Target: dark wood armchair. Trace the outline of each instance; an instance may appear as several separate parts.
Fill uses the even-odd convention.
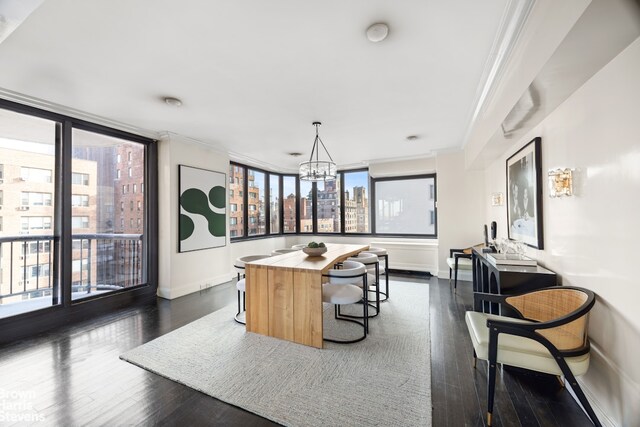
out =
[[[474,348],[474,359],[479,358],[488,361],[488,385],[487,424],[491,426],[493,408],[496,374],[496,367],[498,363],[547,373],[564,377],[569,384],[595,426],[601,425],[575,377],[583,374],[588,370],[590,346],[587,334],[588,314],[595,302],[595,297],[592,291],[576,287],[556,286],[518,295],[511,296],[477,293],[473,297],[477,299],[504,304],[517,313],[521,318],[513,318],[477,312],[467,312],[465,317]]]
[[[467,248],[465,249],[450,249],[450,255],[447,259],[447,263],[449,267],[449,282],[451,282],[452,274],[452,270],[454,274],[454,290],[457,286],[458,270],[472,270],[472,259],[471,248]]]

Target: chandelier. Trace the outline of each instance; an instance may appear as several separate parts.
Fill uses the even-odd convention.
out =
[[[319,136],[318,129],[322,122],[314,122],[313,124],[316,128],[316,134],[313,146],[309,160],[304,162],[300,163],[299,174],[300,179],[306,181],[328,181],[335,180],[337,175],[337,169],[336,164],[332,159],[324,144]],[[320,160],[320,144],[328,157],[328,160]]]

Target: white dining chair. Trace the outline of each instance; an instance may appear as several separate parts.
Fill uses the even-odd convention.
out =
[[[345,261],[336,268],[332,269],[322,276],[329,278],[328,282],[323,284],[322,290],[323,302],[332,304],[334,307],[334,318],[337,320],[347,321],[363,326],[363,336],[354,339],[346,340],[322,337],[326,341],[343,344],[355,343],[365,339],[368,332],[368,309],[367,292],[363,292],[367,287],[367,273],[365,265],[359,262],[351,261]],[[361,303],[363,310],[363,314],[360,321],[352,319],[355,316],[347,316],[341,313],[340,309],[340,305],[357,304]]]
[[[234,318],[235,321],[241,324],[246,324],[246,322],[241,320],[239,317],[241,313],[246,311],[246,294],[245,263],[271,257],[268,255],[247,255],[249,256],[238,257],[234,263],[234,267],[237,273],[237,281],[236,285],[237,291],[237,304],[238,310]],[[242,300],[242,308],[241,305],[241,298]]]
[[[375,317],[379,314],[380,310],[379,274],[379,262],[378,258],[375,254],[368,252],[361,252],[356,256],[348,257],[348,261],[362,262],[367,270],[367,281],[368,283],[367,288],[368,292],[374,292],[375,298],[375,305],[370,304],[371,307],[375,309],[375,314],[370,315],[370,317]],[[374,289],[371,289],[372,285]]]
[[[296,244],[298,245],[294,245],[293,244],[292,249],[299,250],[303,249],[303,248],[307,247],[307,244]]]
[[[273,256],[295,252],[299,251],[299,249],[289,248],[284,248],[282,249],[276,249],[272,251],[271,255]]]

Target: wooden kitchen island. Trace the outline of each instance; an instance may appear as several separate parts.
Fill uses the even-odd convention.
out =
[[[253,332],[319,348],[323,348],[323,318],[322,283],[329,280],[321,276],[337,263],[368,249],[369,245],[327,244],[327,252],[321,256],[311,257],[300,251],[279,255],[247,263],[245,267],[246,281],[246,331]]]

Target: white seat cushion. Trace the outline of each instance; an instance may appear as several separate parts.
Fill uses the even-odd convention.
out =
[[[374,254],[367,252],[360,252],[358,255],[348,258],[349,261],[354,261],[362,263],[366,265],[367,265],[367,267],[371,266],[375,268],[375,265],[378,261],[378,257]]]
[[[552,356],[544,346],[536,341],[527,338],[501,333],[498,338],[498,355],[497,362],[512,366],[543,372],[555,375],[562,375],[562,372]],[[479,359],[488,360],[489,331],[487,327],[487,319],[496,319],[519,323],[533,323],[525,320],[477,312],[467,310],[465,318],[476,354]],[[587,370],[589,365],[589,352],[586,355],[564,358],[575,376],[583,375]]]
[[[471,260],[467,258],[459,258],[458,261],[458,270],[471,270],[472,268],[472,260]],[[455,269],[455,258],[447,258],[447,263],[451,269]]]
[[[323,285],[323,302],[334,304],[352,304],[356,303],[362,299],[363,293],[360,287],[353,285],[339,285],[327,283]]]
[[[383,248],[375,247],[371,247],[366,251],[372,253],[373,253],[378,256],[382,256],[387,255],[387,250]]]
[[[245,292],[246,286],[246,284],[245,279],[241,279],[243,280],[239,280],[236,285],[237,289],[242,292]]]

